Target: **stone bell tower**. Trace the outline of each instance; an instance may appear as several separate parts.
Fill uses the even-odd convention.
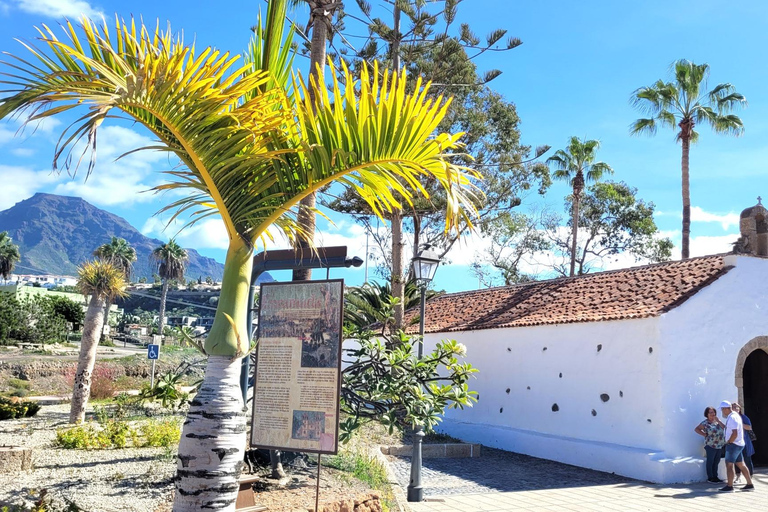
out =
[[[743,210],[740,216],[740,232],[741,236],[734,245],[733,253],[749,254],[760,256],[768,256],[768,212],[761,202],[761,197],[758,197],[758,203],[754,206]]]

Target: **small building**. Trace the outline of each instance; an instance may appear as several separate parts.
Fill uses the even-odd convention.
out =
[[[428,351],[438,340],[452,338],[468,346],[467,360],[480,370],[469,386],[480,394],[478,403],[466,410],[450,410],[438,430],[471,442],[659,483],[700,481],[706,479],[702,438],[693,432],[707,406],[717,406],[722,399],[741,402],[757,433],[755,464],[768,464],[768,425],[768,260],[768,233],[765,210],[760,204],[742,212],[742,237],[734,248],[741,253],[707,256],[600,273],[439,296],[427,302],[425,347]],[[411,310],[406,316],[406,325],[419,314]]]

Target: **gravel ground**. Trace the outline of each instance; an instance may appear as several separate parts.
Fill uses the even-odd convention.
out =
[[[175,471],[175,453],[169,454],[162,448],[121,449],[84,451],[59,449],[53,445],[56,430],[67,426],[69,405],[44,406],[36,417],[16,420],[7,420],[0,422],[0,445],[13,445],[33,448],[34,471],[6,474],[0,473],[0,504],[32,504],[43,489],[59,503],[68,500],[76,504],[81,510],[91,512],[158,512],[168,510],[173,497],[172,477]]]
[[[70,501],[85,512],[167,512],[171,510],[174,491],[172,480],[175,473],[175,450],[169,453],[163,448],[88,450],[61,449],[54,446],[56,430],[68,426],[69,404],[42,407],[34,418],[0,421],[0,444],[33,448],[34,471],[8,474],[0,473],[0,505],[33,505],[44,489],[55,505],[49,512],[63,512]],[[309,467],[296,469],[285,466],[290,476],[282,483],[265,478],[256,484],[256,502],[269,507],[270,512],[287,512],[304,511],[314,506],[316,479],[316,466],[310,463]],[[324,466],[321,471],[320,502],[326,503],[342,499],[360,498],[372,492],[368,486],[346,473]],[[269,472],[265,467],[257,472],[263,476]]]

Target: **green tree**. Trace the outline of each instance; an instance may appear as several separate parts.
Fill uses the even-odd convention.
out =
[[[13,271],[15,265],[20,259],[19,246],[13,243],[11,237],[9,237],[7,231],[0,232],[0,275],[5,280],[7,280]]]
[[[46,298],[50,301],[53,313],[73,325],[73,330],[78,331],[83,323],[85,314],[81,304],[66,297],[58,296],[51,296]]]
[[[168,289],[171,280],[184,281],[184,274],[188,257],[187,251],[178,245],[173,238],[168,242],[162,244],[154,249],[151,255],[157,264],[158,274],[162,280],[162,287],[159,312],[158,327],[157,331],[161,336],[163,333],[164,321]]]
[[[682,258],[687,259],[690,254],[690,191],[689,160],[690,144],[698,141],[698,134],[694,128],[698,124],[709,124],[715,132],[740,136],[744,129],[742,120],[736,115],[731,113],[736,107],[746,106],[746,98],[736,91],[734,86],[728,83],[722,83],[707,91],[707,81],[710,69],[707,64],[698,64],[682,59],[673,64],[674,81],[666,82],[659,80],[650,86],[638,88],[632,95],[630,103],[649,117],[639,119],[632,123],[629,131],[633,134],[655,134],[658,127],[669,127],[677,131],[676,138],[682,145]]]
[[[123,272],[126,282],[130,282],[133,268],[133,263],[137,258],[135,249],[123,238],[112,236],[110,242],[98,247],[92,254],[98,259],[112,263],[116,267]],[[104,318],[103,325],[109,325],[109,312],[112,305],[112,298],[108,296],[105,302]],[[102,332],[102,340],[105,338]]]
[[[358,66],[377,59],[396,70],[402,65],[412,73],[433,81],[436,85],[430,93],[434,100],[445,94],[452,96],[452,101],[440,126],[443,131],[465,133],[465,162],[482,171],[485,178],[478,183],[473,199],[479,212],[478,225],[495,223],[498,217],[518,205],[531,188],[544,192],[550,183],[547,166],[530,164],[531,148],[521,145],[516,106],[486,86],[489,82],[502,73],[494,68],[480,75],[473,59],[487,52],[504,52],[519,46],[522,41],[513,37],[506,38],[507,30],[499,29],[489,32],[483,41],[474,34],[468,24],[459,22],[459,0],[428,2],[420,0],[386,0],[385,4],[392,13],[391,23],[374,14],[368,1],[356,1],[360,12],[353,15],[341,12],[336,30],[344,34],[355,32],[344,24],[353,19],[362,20],[367,37],[361,47],[340,50],[341,56],[350,56]],[[383,260],[383,276],[391,282],[393,295],[401,300],[395,304],[395,326],[402,323],[403,287],[410,269],[404,269],[405,232],[411,230],[413,257],[424,243],[440,248],[441,258],[446,256],[458,239],[459,232],[447,233],[443,230],[445,206],[441,190],[426,180],[422,184],[429,192],[429,199],[419,199],[387,215],[392,231],[378,240]],[[371,212],[352,190],[324,204],[334,210],[355,215],[373,233],[368,218]],[[534,159],[544,153],[549,147],[537,148]]]
[[[595,266],[602,266],[606,259],[624,253],[632,255],[636,261],[658,262],[670,260],[673,245],[669,238],[660,238],[657,226],[653,217],[655,207],[653,203],[637,198],[637,189],[622,182],[603,182],[592,185],[583,196],[579,216],[579,228],[583,235],[576,252],[577,274],[587,273]],[[572,246],[569,239],[560,236],[561,218],[551,216],[546,229],[553,246],[552,250],[572,261]],[[554,268],[559,274],[566,275],[565,265]],[[566,200],[566,209],[571,210],[571,202]]]
[[[603,162],[595,162],[596,152],[600,144],[598,140],[591,140],[581,141],[578,137],[572,136],[566,150],[559,150],[551,157],[547,159],[547,164],[555,168],[553,175],[556,179],[568,181],[572,189],[572,197],[571,204],[572,208],[571,219],[572,232],[571,237],[571,258],[569,275],[573,277],[575,270],[579,212],[581,196],[587,181],[599,181],[604,174],[612,174],[613,170],[609,165]]]
[[[95,260],[81,265],[78,270],[78,286],[82,294],[90,297],[87,311],[85,317],[78,362],[75,378],[69,418],[70,423],[79,423],[83,421],[92,383],[92,375],[96,358],[96,352],[103,326],[103,312],[106,299],[124,296],[125,280],[123,271],[111,262],[99,260]]]
[[[204,382],[189,410],[181,438],[174,508],[175,512],[230,507],[235,502],[246,429],[239,380],[240,360],[249,350],[244,332],[253,249],[273,225],[294,241],[298,232],[295,208],[300,199],[332,183],[358,187],[379,215],[399,205],[392,193],[393,187],[406,199],[421,191],[416,185],[422,174],[433,177],[448,191],[450,217],[446,226],[456,228],[472,208],[463,190],[469,181],[466,171],[452,164],[447,155],[458,147],[459,135],[434,133],[445,112],[445,104],[427,101],[423,92],[406,94],[406,74],[373,80],[379,69],[361,73],[359,81],[342,69],[342,81],[333,73],[332,96],[317,88],[312,102],[305,86],[296,79],[292,93],[271,85],[280,73],[265,74],[249,63],[237,68],[235,58],[210,48],[199,53],[172,34],[123,23],[109,29],[84,19],[82,42],[75,27],[66,24],[67,39],[60,39],[44,29],[39,41],[49,49],[33,52],[37,65],[18,59],[0,106],[0,119],[30,109],[32,120],[51,116],[86,103],[90,108],[73,128],[93,144],[98,128],[115,108],[144,124],[181,162],[155,190],[171,190],[178,199],[162,210],[180,209],[197,219],[218,213],[230,238],[216,318],[203,347],[208,355]],[[286,46],[282,16],[268,16],[269,27],[255,46],[264,49]],[[285,2],[273,0],[268,9],[285,8]],[[295,108],[286,102],[289,96],[295,101]],[[64,143],[77,144],[77,136]]]

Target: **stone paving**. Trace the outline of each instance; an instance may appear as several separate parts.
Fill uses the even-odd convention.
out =
[[[424,459],[422,481],[426,502],[408,504],[413,512],[463,512],[478,511],[493,512],[526,511],[534,512],[563,511],[709,511],[726,508],[730,510],[759,511],[768,510],[768,468],[758,469],[755,478],[756,491],[752,492],[717,493],[720,485],[701,483],[682,485],[657,485],[559,463],[483,447],[483,457],[471,459]],[[402,488],[407,488],[410,472],[410,458],[391,458],[391,466]]]

